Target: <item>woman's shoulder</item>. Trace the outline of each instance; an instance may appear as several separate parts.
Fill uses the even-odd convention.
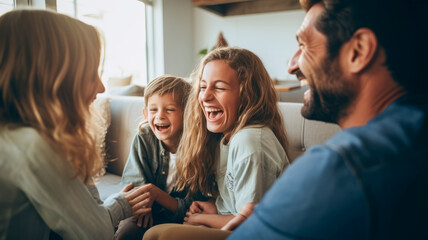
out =
[[[41,135],[36,129],[29,127],[19,127],[13,128],[9,127],[5,127],[0,130],[0,148],[2,153],[1,160],[2,165],[6,170],[8,166],[13,166],[13,169],[18,169],[23,170],[25,166],[38,166],[41,168],[48,162],[47,158],[51,158],[56,155],[52,147]]]
[[[253,152],[256,151],[263,151],[264,149],[265,142],[274,142],[278,141],[276,137],[270,128],[266,126],[262,125],[252,125],[245,127],[237,132],[232,138],[229,145],[230,150],[243,149],[248,152],[249,151]]]
[[[234,143],[243,143],[241,142],[252,143],[250,142],[258,143],[266,139],[272,138],[272,137],[276,139],[275,135],[269,127],[262,125],[250,125],[245,127],[240,130],[232,137],[231,142],[231,146],[233,142]]]
[[[265,159],[273,159],[277,162],[282,162],[286,159],[286,155],[284,150],[273,132],[269,127],[262,125],[253,125],[244,128],[237,132],[233,137],[230,142],[229,149],[229,156],[235,159],[242,159],[256,160],[261,158]]]
[[[46,145],[47,143],[36,129],[29,127],[11,127],[5,126],[7,127],[2,127],[1,132],[0,138],[2,143],[2,147],[5,147],[5,150],[9,149],[13,149],[13,146],[29,150],[36,145]]]

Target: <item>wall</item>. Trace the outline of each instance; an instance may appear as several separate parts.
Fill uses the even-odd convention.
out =
[[[197,52],[201,49],[206,48],[211,48],[215,43],[219,32],[223,32],[224,37],[228,42],[230,46],[236,46],[245,48],[250,50],[257,54],[262,60],[271,77],[283,80],[296,79],[287,73],[287,66],[288,62],[296,51],[298,47],[295,36],[305,14],[304,10],[298,10],[259,14],[255,14],[240,16],[222,17],[214,14],[202,9],[193,7],[193,54],[195,63],[198,62]]]
[[[193,37],[192,20],[193,22],[192,13],[193,15],[191,1],[187,0],[164,0],[164,42],[165,46],[164,51],[168,56],[165,60],[165,70],[169,73],[184,77],[188,76],[193,67],[192,61],[193,59],[191,54],[193,47]]]
[[[153,65],[149,62],[149,80],[166,73],[184,77],[187,77],[194,67],[194,58],[192,54],[193,50],[193,7],[190,0],[154,0],[152,10],[153,16],[149,15],[153,22],[153,39],[150,39],[148,44],[149,60],[152,59]]]
[[[185,77],[189,76],[197,65],[201,57],[197,53],[204,48],[210,48],[215,44],[218,35],[221,31],[230,45],[246,48],[257,54],[263,61],[271,77],[283,80],[296,79],[287,73],[287,64],[295,52],[298,46],[295,37],[297,31],[305,15],[304,10],[298,10],[238,16],[222,17],[192,5],[190,0],[153,0],[153,16],[150,17],[154,23],[153,28],[153,39],[149,39],[149,81],[157,76],[167,73]]]

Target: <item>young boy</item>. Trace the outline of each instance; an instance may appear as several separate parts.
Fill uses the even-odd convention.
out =
[[[139,133],[135,136],[125,168],[122,177],[122,183],[125,184],[133,183],[135,187],[145,184],[149,184],[149,190],[136,200],[140,202],[149,198],[149,203],[147,207],[152,209],[151,213],[141,216],[137,219],[129,218],[121,222],[116,233],[116,239],[141,239],[145,231],[153,225],[169,222],[170,223],[181,223],[192,200],[184,198],[186,193],[178,193],[173,191],[174,183],[174,178],[176,170],[175,165],[176,161],[175,154],[182,134],[184,109],[186,104],[187,98],[191,91],[192,86],[181,78],[170,75],[163,75],[150,82],[146,87],[144,96],[145,100],[145,108],[142,110],[146,120],[139,124]]]

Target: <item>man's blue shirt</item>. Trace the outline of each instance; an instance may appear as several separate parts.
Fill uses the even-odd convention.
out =
[[[381,113],[364,126],[343,130],[334,136],[324,144],[312,147],[301,157],[295,161],[275,183],[255,209],[253,215],[231,235],[229,239],[428,239],[428,109],[426,97],[412,98],[405,96],[394,102]]]

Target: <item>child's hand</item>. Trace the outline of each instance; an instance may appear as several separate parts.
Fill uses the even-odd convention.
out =
[[[196,213],[211,214],[217,214],[217,210],[214,202],[208,201],[207,202],[201,201],[194,201],[189,208],[188,212],[189,212],[192,214]]]
[[[185,225],[202,226],[206,226],[202,223],[204,219],[203,218],[207,215],[197,213],[191,214],[193,213],[187,212],[185,217],[184,218],[183,224]]]
[[[149,228],[153,226],[153,217],[151,212],[144,215],[141,215],[137,217],[137,225],[140,227]]]
[[[186,213],[183,224],[187,225],[200,226],[205,226],[204,221],[206,220],[207,214],[217,214],[217,210],[215,205],[214,202],[194,201],[189,208],[189,209]]]

